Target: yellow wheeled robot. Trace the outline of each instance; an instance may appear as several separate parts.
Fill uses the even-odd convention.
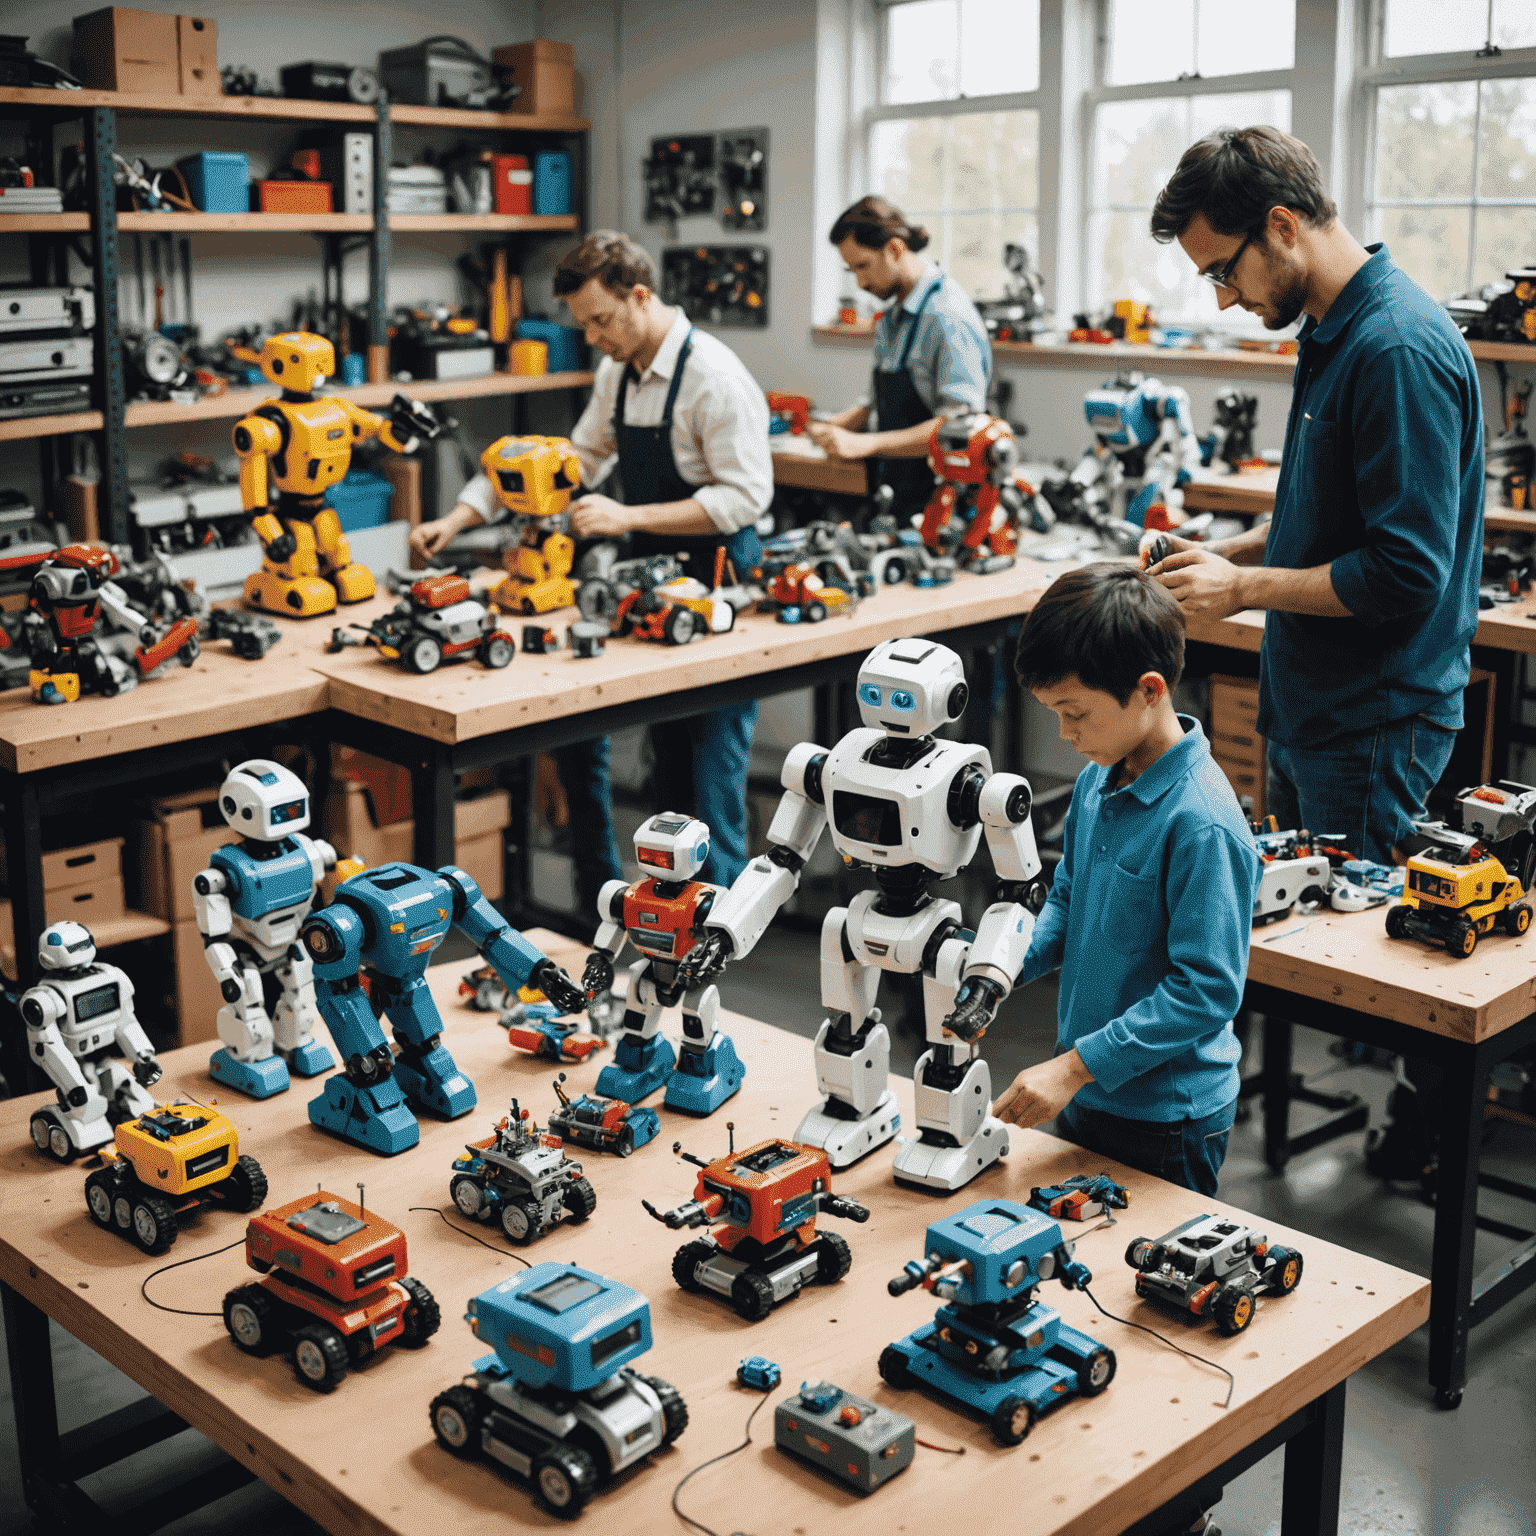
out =
[[[542,436],[505,436],[492,443],[481,456],[481,464],[503,506],[513,515],[517,538],[503,558],[509,574],[497,586],[492,599],[502,610],[536,614],[575,604],[575,585],[570,576],[574,558],[574,543],[564,525],[566,509],[580,479],[580,463],[570,442],[565,438]]]
[[[235,355],[258,365],[266,378],[283,389],[281,398],[267,401],[236,424],[231,438],[240,462],[243,507],[256,514],[253,527],[264,548],[263,568],[245,581],[246,603],[280,615],[308,617],[333,611],[339,602],[359,602],[375,595],[372,571],[354,560],[336,512],[324,502],[325,492],[348,474],[354,444],[373,436],[395,452],[412,453],[422,437],[437,437],[443,428],[426,407],[397,394],[387,417],[371,413],[344,396],[317,397],[313,392],[335,372],[335,353],[330,341],[309,332],[285,332],[270,337],[258,353],[236,346]]]

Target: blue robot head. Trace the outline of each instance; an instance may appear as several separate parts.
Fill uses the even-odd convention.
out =
[[[907,1265],[905,1274],[912,1279],[901,1290],[923,1283],[939,1297],[966,1305],[1006,1302],[1020,1297],[1057,1273],[1059,1250],[1064,1246],[1061,1228],[1054,1219],[1012,1200],[981,1201],[929,1225],[926,1235],[926,1260]]]

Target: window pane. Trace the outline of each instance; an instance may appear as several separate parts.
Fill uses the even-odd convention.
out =
[[[1531,208],[1498,208],[1480,207],[1477,214],[1474,257],[1471,282],[1474,288],[1503,278],[1508,270],[1529,265],[1536,245],[1532,238],[1536,223],[1536,211]]]
[[[954,99],[958,92],[958,29],[957,0],[914,0],[886,11],[886,56],[883,101],[892,104]]]
[[[1377,196],[1385,198],[1471,197],[1472,187],[1473,147],[1476,89],[1474,82],[1448,82],[1383,88],[1378,91],[1376,169]]]
[[[1239,92],[1190,98],[1190,142],[1194,141],[1221,127],[1243,127],[1267,125],[1289,132],[1291,123],[1291,92],[1282,90],[1267,92]]]
[[[1266,0],[1241,8],[1241,23],[1235,24],[1231,0],[1200,0],[1195,52],[1198,71],[1204,77],[1237,74],[1259,70],[1291,69],[1295,61],[1295,0]]]
[[[1378,211],[1378,227],[1395,263],[1439,302],[1465,289],[1467,282],[1467,260],[1471,211],[1467,208],[1432,207],[1428,208],[1388,208]]]
[[[1487,41],[1488,0],[1386,0],[1384,54],[1393,56],[1478,50]],[[1506,0],[1511,11],[1527,8],[1530,0]]]
[[[1039,0],[961,0],[960,23],[960,91],[965,97],[1037,90],[1039,83]]]
[[[1531,0],[1494,0],[1493,19],[1493,43],[1504,48],[1536,46],[1536,6],[1531,5]]]
[[[1144,0],[1110,0],[1108,19],[1108,54],[1105,83],[1116,85],[1172,80],[1194,72],[1194,0],[1164,0],[1153,13]]]
[[[1482,85],[1479,197],[1527,197],[1536,203],[1536,79],[1486,80]],[[1526,244],[1536,246],[1536,210],[1530,210]]]
[[[1095,111],[1093,206],[1126,205],[1149,209],[1190,142],[1188,98],[1168,98],[1150,101],[1108,103]]]
[[[973,299],[1002,296],[1008,275],[1003,263],[1003,247],[1010,242],[1023,244],[1028,251],[1032,264],[1039,266],[1038,222],[1034,213],[977,212],[952,215],[947,221],[943,239],[945,250],[939,253],[940,231],[934,230],[934,243],[924,254],[941,262]]]

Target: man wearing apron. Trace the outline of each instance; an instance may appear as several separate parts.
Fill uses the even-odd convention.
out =
[[[927,231],[909,224],[899,210],[882,198],[870,195],[843,212],[829,236],[861,288],[891,302],[876,324],[874,342],[875,361],[871,396],[808,429],[812,438],[831,458],[870,459],[869,490],[887,484],[895,494],[895,512],[904,521],[927,503],[935,480],[925,461],[930,436],[942,418],[985,410],[992,354],[983,321],[959,284],[918,254],[928,243]]]

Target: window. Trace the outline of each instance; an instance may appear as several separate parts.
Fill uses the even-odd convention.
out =
[[[1365,197],[1365,238],[1385,241],[1396,263],[1438,300],[1501,279],[1506,270],[1529,261],[1536,210],[1536,5],[1518,0],[1382,0],[1374,34],[1374,56],[1364,75],[1374,104],[1374,148]]]
[[[1163,0],[1153,12],[1142,0],[1109,0],[1106,33],[1105,84],[1123,85],[1249,73],[1257,69],[1292,69],[1295,57],[1295,0],[1267,0],[1241,8],[1241,24],[1235,24],[1232,0]]]

